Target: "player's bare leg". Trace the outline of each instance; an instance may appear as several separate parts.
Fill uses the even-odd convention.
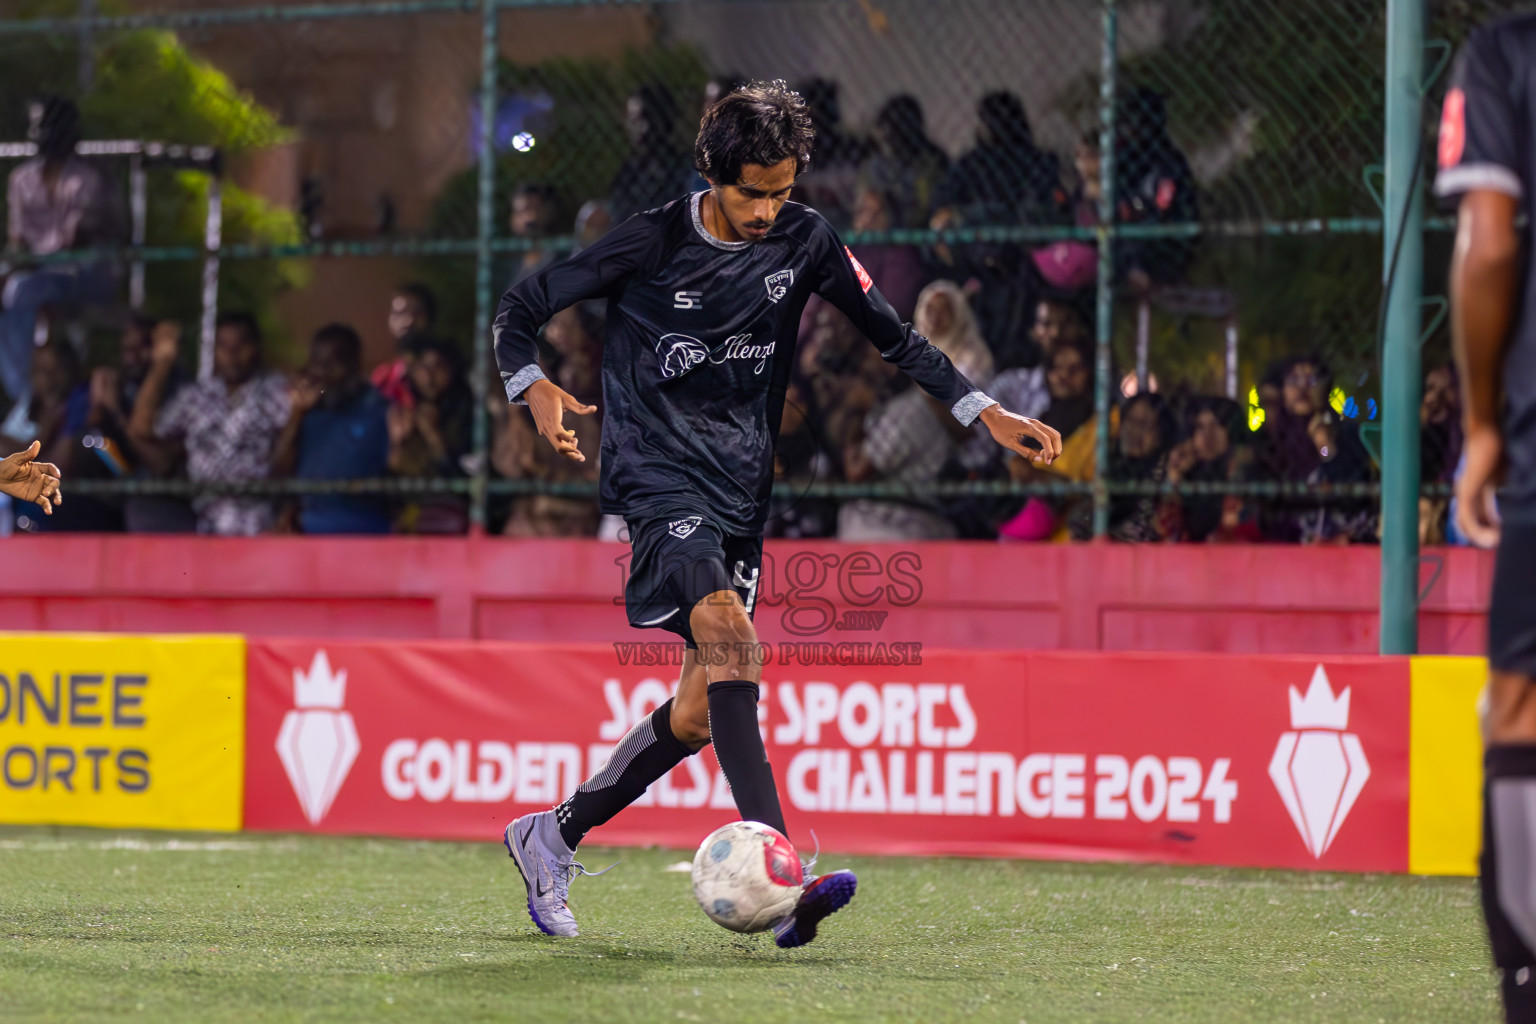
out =
[[[700,601],[691,612],[690,625],[704,662],[709,730],[718,760],[728,779],[742,819],[764,823],[787,835],[778,794],[757,721],[761,661],[756,633],[745,607],[736,591],[716,591]],[[795,911],[773,928],[777,945],[788,949],[814,940],[820,921],[849,902],[858,884],[853,872],[844,870],[807,878]],[[696,714],[697,691],[688,693],[687,707]],[[678,703],[685,697],[680,686]]]

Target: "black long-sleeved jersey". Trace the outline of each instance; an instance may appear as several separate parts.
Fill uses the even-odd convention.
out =
[[[1528,213],[1532,188],[1536,188],[1536,15],[1526,14],[1505,18],[1474,29],[1468,36],[1445,98],[1438,142],[1438,172],[1434,191],[1447,200],[1473,190],[1491,190],[1512,196]],[[1521,232],[1526,258],[1518,315],[1506,348],[1503,369],[1505,451],[1508,462],[1505,493],[1500,496],[1500,514],[1505,520],[1536,521],[1536,300],[1536,261],[1530,258],[1536,222],[1528,222]]]
[[[493,325],[495,352],[509,400],[522,405],[522,391],[544,376],[537,362],[535,335],[554,313],[579,301],[603,297],[609,301],[602,377],[605,408],[601,447],[601,510],[622,515],[688,510],[710,515],[733,535],[754,535],[763,529],[772,482],[773,454],[802,311],[812,292],[835,304],[895,364],[967,425],[993,402],[955,369],[947,357],[904,324],[821,215],[801,204],[786,202],[767,237],[757,242],[726,243],[709,234],[699,218],[700,192],[629,219],[589,248],[528,278],[503,295]]]

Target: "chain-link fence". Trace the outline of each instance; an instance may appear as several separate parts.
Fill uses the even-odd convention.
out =
[[[900,313],[955,352],[979,339],[987,356],[972,368],[996,398],[1063,431],[1068,454],[1047,472],[946,434],[946,457],[893,467],[867,457],[868,435],[922,414],[834,312],[807,310],[787,404],[772,530],[792,534],[1087,538],[1374,541],[1379,531],[1385,6],[1380,0],[947,0],[678,0],[662,3],[447,0],[244,7],[193,0],[23,0],[19,18],[0,23],[0,148],[7,171],[25,159],[29,97],[50,93],[78,103],[84,140],[120,140],[138,150],[86,156],[121,198],[118,222],[45,255],[12,238],[11,279],[99,264],[112,271],[111,298],[41,303],[32,334],[50,343],[28,400],[0,430],[19,442],[27,426],[71,459],[71,491],[100,505],[98,526],[132,525],[135,504],[236,501],[242,496],[302,495],[299,523],[325,500],[404,530],[453,531],[473,523],[535,536],[597,530],[592,469],[555,466],[523,414],[499,400],[486,327],[502,289],[631,215],[703,187],[691,165],[692,139],[705,104],[745,79],[786,78],[812,105],[819,140],[797,194],[836,226]],[[213,309],[254,313],[270,366],[299,368],[322,324],[353,323],[390,408],[382,460],[278,459],[279,480],[233,436],[225,442],[251,465],[226,472],[157,451],[154,416],[134,416],[154,341],[148,322],[134,339],[129,309],[181,324],[181,366],[159,390],[165,407],[178,380],[217,374]],[[1439,537],[1460,434],[1446,332],[1427,305],[1421,477],[1429,538]],[[582,309],[553,321],[541,344],[548,373],[569,390],[596,395],[603,321]],[[1438,0],[1430,4],[1425,172],[1447,57],[1469,28],[1507,5]],[[1449,248],[1446,217],[1430,217],[1425,281],[1442,282]],[[254,429],[279,446],[283,415]]]

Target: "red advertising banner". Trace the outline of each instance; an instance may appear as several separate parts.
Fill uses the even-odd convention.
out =
[[[804,842],[813,828],[827,849],[852,852],[1144,860],[1342,870],[1406,871],[1408,863],[1409,672],[1407,659],[924,651],[916,665],[902,652],[852,652],[865,664],[809,666],[801,651],[772,644],[759,712],[791,834]],[[249,651],[245,824],[254,829],[495,840],[512,816],[553,805],[604,764],[616,741],[671,693],[678,669],[635,665],[632,651],[599,646],[432,642],[251,641]],[[678,768],[588,841],[689,847],[736,812],[710,749]]]

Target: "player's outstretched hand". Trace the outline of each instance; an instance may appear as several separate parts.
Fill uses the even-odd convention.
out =
[[[1496,490],[1504,469],[1504,451],[1501,437],[1497,429],[1492,427],[1474,428],[1467,433],[1464,449],[1465,464],[1456,482],[1457,511],[1456,526],[1463,536],[1479,547],[1491,548],[1499,544],[1500,526],[1495,499]]]
[[[539,434],[549,441],[557,453],[573,461],[584,462],[586,457],[578,448],[575,431],[563,427],[563,414],[568,411],[578,414],[589,414],[596,411],[596,407],[582,403],[547,379],[536,380],[522,393],[533,416]]]
[[[54,507],[63,503],[59,492],[60,472],[56,465],[34,461],[41,450],[40,442],[35,439],[28,448],[0,460],[0,491],[20,500],[38,504],[50,516]]]
[[[1044,423],[1008,411],[999,404],[993,404],[981,412],[980,417],[998,443],[1036,464],[1049,465],[1061,454],[1062,444],[1059,432]],[[1025,439],[1033,439],[1039,447],[1028,445]]]

